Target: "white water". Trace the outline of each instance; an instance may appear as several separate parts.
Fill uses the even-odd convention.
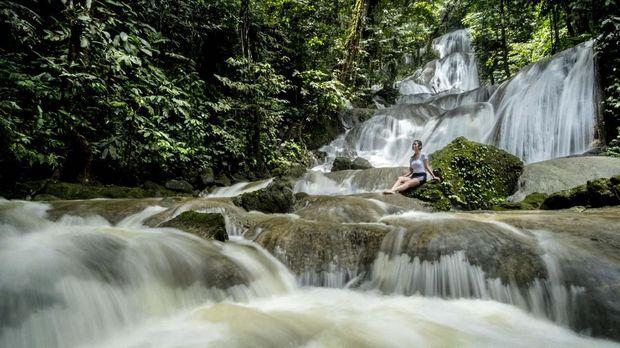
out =
[[[378,255],[369,283],[361,287],[371,291],[318,288],[299,288],[292,274],[272,256],[254,243],[237,238],[225,243],[204,240],[171,228],[147,228],[143,220],[162,211],[163,207],[150,207],[113,225],[98,216],[82,217],[64,216],[54,223],[46,217],[46,204],[2,201],[0,205],[0,292],[0,347],[196,347],[201,346],[250,347],[409,347],[413,344],[425,347],[522,347],[550,345],[566,347],[617,347],[616,343],[584,337],[541,318],[544,314],[526,312],[488,299],[519,305],[500,296],[514,297],[517,291],[494,280],[484,280],[483,272],[468,263],[462,254],[447,255],[436,264],[412,261],[398,254],[399,243],[395,242],[394,256]],[[318,277],[329,286],[342,286],[341,274],[326,272],[299,281],[311,283]],[[453,218],[452,215],[408,213],[416,219]],[[381,295],[373,290],[391,288],[390,295]],[[229,287],[217,287],[234,275]],[[467,292],[476,283],[478,293]],[[475,295],[481,299],[455,299]],[[455,297],[448,301],[433,296]],[[356,275],[347,273],[348,280]]]
[[[327,162],[313,170],[328,171],[335,156],[360,157],[367,159],[374,167],[406,166],[411,151],[410,146],[413,139],[420,139],[424,144],[424,152],[431,153],[440,149],[458,136],[464,136],[473,141],[494,145],[520,157],[526,163],[534,162],[582,153],[590,149],[594,141],[594,131],[596,120],[596,91],[592,42],[584,43],[548,59],[524,68],[514,77],[498,87],[480,87],[469,36],[465,30],[459,30],[435,40],[434,47],[440,54],[440,59],[432,62],[397,84],[401,95],[396,105],[377,110],[373,117],[351,130],[331,144],[322,148],[327,154]]]

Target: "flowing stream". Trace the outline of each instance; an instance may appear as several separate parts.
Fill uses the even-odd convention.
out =
[[[175,229],[147,227],[145,221],[168,210],[171,217],[182,204],[173,209],[153,205],[113,224],[95,213],[82,216],[66,214],[55,220],[50,219],[47,204],[0,200],[0,314],[0,347],[195,347],[214,346],[237,347],[322,347],[326,346],[363,347],[443,347],[450,346],[477,347],[512,346],[614,347],[619,345],[613,342],[581,336],[568,328],[570,300],[584,289],[564,286],[557,271],[552,269],[547,280],[533,283],[526,300],[516,287],[502,284],[498,279],[486,279],[482,269],[469,263],[463,251],[441,257],[434,263],[403,255],[407,239],[403,230],[395,229],[385,239],[367,280],[358,287],[334,283],[336,288],[301,286],[302,276],[297,279],[285,266],[256,243],[237,237],[226,243],[203,240]],[[437,215],[409,213],[414,219],[456,219],[448,214]],[[547,305],[537,292],[553,291],[558,298],[547,297],[553,304]],[[519,238],[532,237],[498,223],[494,223]],[[554,254],[549,250],[549,263],[553,263]],[[542,282],[554,283],[548,290]],[[409,218],[399,214],[392,219]]]

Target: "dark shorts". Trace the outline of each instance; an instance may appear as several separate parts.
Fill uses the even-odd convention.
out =
[[[427,180],[427,174],[425,173],[414,173],[409,176],[413,179],[416,178],[420,179],[420,183],[425,183]]]

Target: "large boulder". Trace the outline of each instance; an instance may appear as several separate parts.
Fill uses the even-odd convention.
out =
[[[267,187],[251,192],[245,193],[233,199],[234,204],[243,208],[248,211],[253,210],[260,211],[266,213],[286,213],[290,212],[294,203],[294,197],[291,183],[285,180],[276,177]]]
[[[484,209],[489,208],[497,204],[514,192],[519,177],[523,170],[523,162],[517,157],[495,147],[470,141],[463,137],[459,137],[440,150],[430,155],[430,163],[436,174],[442,178],[442,183],[429,182],[419,188],[405,192],[407,196],[421,199],[432,203],[436,209],[446,210],[452,205],[467,209]]]
[[[562,158],[539,162],[526,165],[519,179],[517,192],[510,197],[511,202],[518,202],[524,199],[529,194],[536,192],[549,194],[569,189],[580,185],[584,185],[589,180],[593,180],[599,178],[606,178],[620,174],[620,158],[595,156],[585,156],[581,157],[576,157]]]
[[[227,234],[223,215],[218,213],[200,213],[192,211],[185,211],[169,221],[164,222],[161,226],[164,227],[173,227],[198,236],[205,239],[213,239],[221,241],[225,241],[229,239]]]

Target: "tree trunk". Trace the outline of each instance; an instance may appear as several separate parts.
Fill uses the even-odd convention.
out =
[[[358,52],[365,21],[366,13],[368,6],[368,0],[356,0],[355,3],[346,41],[344,56],[344,61],[340,73],[340,81],[344,83],[351,80],[351,71],[354,63],[357,57]]]
[[[502,58],[503,62],[502,66],[505,74],[506,79],[511,76],[509,64],[508,60],[509,54],[509,50],[507,42],[506,28],[505,17],[506,13],[505,12],[505,0],[500,0],[501,32],[501,40]]]
[[[241,21],[239,30],[241,49],[241,53],[244,58],[251,62],[252,58],[250,44],[250,15],[249,0],[241,0],[240,17]]]

